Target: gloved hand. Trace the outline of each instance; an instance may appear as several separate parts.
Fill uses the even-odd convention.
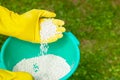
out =
[[[13,72],[6,70],[0,69],[0,80],[34,80],[32,76],[33,75],[28,74],[30,73],[24,72]]]
[[[43,17],[49,18],[57,16],[56,15],[55,13],[44,10],[33,9],[25,13],[20,15],[11,11],[10,11],[7,9],[1,6],[0,7],[0,34],[1,34],[14,37],[18,38],[22,40],[28,41],[31,42],[38,43],[42,42],[40,40],[40,20],[44,18]],[[62,20],[54,19],[53,18],[53,23],[54,23],[58,26],[57,28],[58,30],[56,31],[63,32],[66,30],[62,27],[58,27],[64,25],[64,22]],[[51,42],[55,41],[63,36],[61,35],[63,34],[60,34],[56,36],[49,40],[48,43]]]

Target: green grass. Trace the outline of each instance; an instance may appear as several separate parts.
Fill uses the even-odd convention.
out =
[[[120,0],[0,0],[0,4],[3,6],[7,7],[9,9],[19,13],[22,13],[34,8],[40,9],[44,9],[56,12],[57,16],[56,18],[58,18],[63,20],[66,22],[65,27],[68,30],[66,31],[71,31],[78,39],[81,43],[80,47],[81,53],[81,59],[80,64],[78,68],[75,73],[71,76],[69,80],[120,80],[120,33]],[[6,38],[5,36],[0,36],[0,44],[1,46]]]

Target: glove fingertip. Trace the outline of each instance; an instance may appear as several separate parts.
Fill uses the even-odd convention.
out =
[[[58,38],[62,38],[63,36],[63,34],[58,34]]]
[[[41,14],[42,12],[41,16],[44,17],[56,17],[56,14],[54,12],[43,10],[41,10]]]
[[[63,27],[58,27],[57,30],[57,32],[65,32],[67,30]]]
[[[65,24],[66,23],[62,20],[57,19],[53,19],[53,23],[59,26],[61,26]]]

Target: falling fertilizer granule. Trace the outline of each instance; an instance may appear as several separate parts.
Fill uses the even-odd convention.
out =
[[[28,72],[32,74],[35,80],[58,80],[64,76],[70,71],[70,67],[65,60],[66,59],[62,59],[64,58],[51,54],[46,55],[42,56],[41,56],[28,59],[24,59],[22,60],[14,66],[13,71],[23,71]]]

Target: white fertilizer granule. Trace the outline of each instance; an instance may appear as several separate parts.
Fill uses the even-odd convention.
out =
[[[28,72],[32,74],[35,80],[58,80],[64,76],[70,71],[70,67],[66,61],[66,60],[61,57],[51,54],[47,54],[49,55],[45,55],[41,56],[28,59],[24,59],[22,60],[14,66],[13,71],[23,71]]]
[[[57,33],[58,35],[57,30],[56,26],[57,27],[53,22],[52,19],[45,19],[45,21],[40,24],[40,29],[41,27],[40,33],[41,43],[40,50],[41,52],[40,53],[41,55],[45,55],[47,52],[49,47],[47,43],[47,40],[51,38],[52,37],[54,37]]]

